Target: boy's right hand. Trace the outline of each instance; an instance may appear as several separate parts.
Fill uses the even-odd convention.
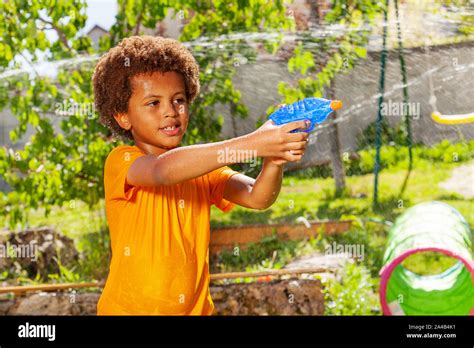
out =
[[[305,120],[297,121],[282,125],[276,125],[270,120],[269,120],[250,135],[257,151],[257,156],[263,157],[277,158],[283,160],[280,162],[295,162],[301,160],[304,154],[307,144],[309,134],[304,132],[290,133],[292,130],[299,129],[304,129],[310,127],[310,122]]]

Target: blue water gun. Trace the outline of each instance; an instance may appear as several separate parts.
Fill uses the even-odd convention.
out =
[[[330,113],[341,108],[342,108],[342,101],[338,100],[330,100],[319,98],[307,98],[282,107],[272,113],[269,117],[275,124],[280,125],[301,120],[308,120],[312,123],[309,128],[303,130],[297,129],[291,132],[311,132],[317,124],[319,124],[325,121]]]

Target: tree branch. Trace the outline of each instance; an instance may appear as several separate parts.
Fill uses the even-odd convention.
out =
[[[54,29],[58,35],[60,41],[69,49],[71,49],[67,40],[67,38],[64,32],[57,26],[52,22],[44,19],[40,17],[37,18],[43,23],[51,25],[52,29]]]
[[[139,35],[139,32],[142,19],[142,13],[141,11],[138,17],[137,22],[137,23],[135,27],[134,35]]]

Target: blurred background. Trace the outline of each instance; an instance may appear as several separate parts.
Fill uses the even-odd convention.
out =
[[[0,229],[0,283],[4,286],[83,283],[89,286],[55,293],[0,293],[0,314],[94,314],[101,283],[107,276],[110,248],[104,207],[103,166],[109,151],[120,144],[99,121],[94,107],[91,77],[98,58],[125,37],[142,34],[175,38],[187,45],[200,65],[201,93],[191,107],[191,118],[184,145],[223,140],[253,132],[280,103],[291,103],[309,96],[343,100],[344,107],[313,131],[303,161],[286,166],[283,190],[274,206],[262,212],[237,207],[227,215],[213,208],[211,231],[211,270],[214,274],[298,269],[302,267],[319,268],[320,272],[299,277],[301,296],[313,300],[289,303],[285,296],[271,300],[271,293],[293,291],[290,279],[265,276],[258,278],[245,276],[216,279],[212,290],[218,314],[297,314],[328,315],[381,313],[378,297],[379,276],[388,233],[397,216],[417,203],[435,200],[445,202],[460,211],[472,229],[474,225],[474,123],[437,123],[431,116],[435,110],[443,115],[468,115],[474,113],[474,2],[470,0],[347,0],[241,0],[235,1],[163,0],[63,0],[16,0],[0,2]],[[406,260],[405,267],[421,275],[437,274],[453,265],[452,258],[428,253]],[[269,299],[263,301],[243,295],[241,285],[254,286]],[[255,178],[261,165],[239,164],[233,167]],[[20,245],[31,245],[35,257],[19,255]]]

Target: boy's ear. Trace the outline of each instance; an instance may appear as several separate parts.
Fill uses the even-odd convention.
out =
[[[116,121],[122,129],[129,130],[131,129],[131,124],[129,121],[128,115],[123,113],[119,113],[121,114],[115,114],[114,117]]]

